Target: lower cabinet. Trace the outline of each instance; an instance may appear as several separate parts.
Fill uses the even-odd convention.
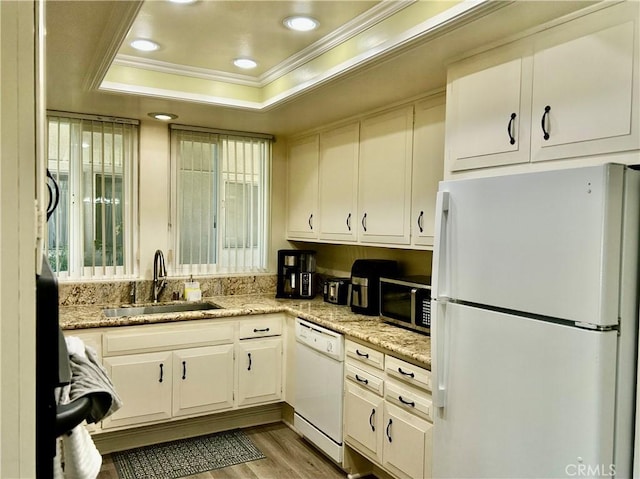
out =
[[[432,426],[431,404],[431,396],[425,385],[430,383],[430,371],[386,354],[384,360],[377,368],[362,360],[347,355],[344,411],[344,440],[347,445],[395,477],[402,479],[422,479],[431,477]],[[358,345],[357,349],[364,359],[377,351],[367,351],[367,346]],[[397,378],[398,369],[400,375],[408,379],[405,381]]]
[[[191,417],[282,400],[282,324],[284,315],[274,314],[257,319],[250,317],[233,320],[205,320],[126,327],[104,332],[102,336],[103,363],[123,403],[123,407],[102,422],[102,430],[128,427]]]
[[[238,345],[238,407],[279,400],[282,394],[282,341],[279,337],[268,339],[253,339],[241,340]]]

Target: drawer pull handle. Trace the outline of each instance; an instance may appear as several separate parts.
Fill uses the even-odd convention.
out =
[[[186,361],[182,361],[182,365],[183,369],[182,379],[185,380],[186,378]]]
[[[390,443],[392,442],[392,438],[390,433],[390,429],[392,424],[392,419],[389,419],[388,426],[387,424],[386,431],[386,435]]]
[[[373,419],[375,415],[375,409],[372,409],[369,419],[369,423],[371,428],[374,433],[375,431],[375,426],[373,423]]]
[[[514,136],[512,133],[512,128],[514,121],[516,117],[516,113],[511,113],[510,118],[508,125],[507,130],[509,137],[509,144],[514,145],[516,141]]]
[[[312,222],[313,218],[313,214],[310,214],[308,221],[309,226],[310,230],[313,230],[313,224]]]
[[[160,374],[159,381],[161,384],[163,381],[163,365],[161,362],[159,365],[160,370]]]
[[[367,353],[361,353],[357,348],[356,350],[356,354],[361,357],[367,358],[367,359],[369,358],[369,354]]]
[[[356,374],[355,377],[355,379],[359,382],[366,384],[368,384],[368,380],[365,378],[358,377],[360,376]]]
[[[403,398],[402,396],[398,396],[399,401],[403,404],[413,407],[415,407],[415,402],[413,401],[408,401],[404,399]]]
[[[420,213],[417,220],[417,225],[419,229],[419,230],[421,234],[424,230],[423,226],[424,218],[424,211],[420,211]]]
[[[413,372],[406,372],[402,370],[403,369],[399,367],[398,370],[402,375],[407,376],[414,379],[415,375]]]
[[[253,331],[255,333],[269,332],[270,328],[268,327],[263,329],[258,329],[254,328]]]
[[[248,359],[249,361],[247,370],[251,371],[252,362],[251,353],[247,353],[248,355]]]
[[[364,213],[361,223],[364,231],[365,232],[367,231],[366,224],[367,213]]]
[[[548,104],[544,110],[544,112],[541,121],[541,127],[543,132],[543,136],[544,140],[549,140],[550,136],[549,132],[546,128],[546,121],[545,121],[549,115],[551,108]]]
[[[346,226],[347,224],[348,231],[351,231],[351,213],[348,213],[348,215],[346,221]]]

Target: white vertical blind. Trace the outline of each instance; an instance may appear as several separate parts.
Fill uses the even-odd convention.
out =
[[[60,188],[59,206],[48,221],[47,253],[53,270],[57,272],[59,277],[75,279],[129,277],[136,276],[135,247],[136,233],[133,226],[137,221],[137,202],[134,188],[137,183],[138,145],[138,122],[132,120],[50,112],[48,116],[48,168]]]
[[[271,154],[271,140],[266,135],[254,136],[171,125],[172,211],[172,233],[174,249],[174,272],[183,275],[193,274],[258,272],[266,270],[269,181]]]

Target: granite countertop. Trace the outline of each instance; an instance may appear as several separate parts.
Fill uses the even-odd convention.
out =
[[[407,359],[425,367],[431,369],[430,337],[385,323],[379,317],[354,314],[349,307],[327,303],[320,298],[304,300],[275,299],[272,294],[249,294],[245,295],[213,296],[202,299],[219,305],[222,309],[174,313],[150,314],[126,317],[107,318],[104,314],[102,308],[118,307],[123,305],[84,305],[60,307],[60,327],[65,330],[111,327],[191,320],[220,318],[282,312],[286,312],[315,323],[354,339],[368,342],[400,357]]]

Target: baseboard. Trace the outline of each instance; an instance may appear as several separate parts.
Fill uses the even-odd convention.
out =
[[[193,418],[109,432],[101,432],[92,436],[93,441],[101,454],[107,454],[113,452],[159,443],[239,428],[249,427],[278,422],[282,422],[283,414],[283,403],[276,403],[256,407],[225,412]]]

